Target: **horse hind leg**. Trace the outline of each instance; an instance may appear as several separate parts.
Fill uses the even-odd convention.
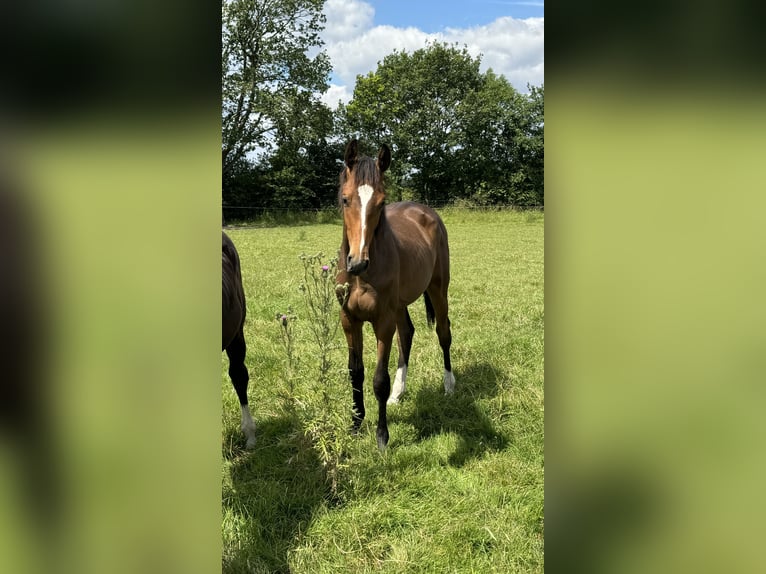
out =
[[[399,354],[398,365],[394,381],[387,404],[398,404],[406,389],[406,381],[410,352],[415,329],[406,306],[397,318],[397,334]]]
[[[241,328],[238,334],[226,349],[230,364],[228,372],[240,403],[241,409],[241,429],[246,438],[246,448],[250,449],[254,448],[256,442],[255,435],[255,424],[250,413],[247,396],[247,390],[249,379],[249,374],[245,364],[246,346],[243,332]]]
[[[435,318],[437,336],[443,353],[444,369],[444,384],[445,394],[450,394],[454,392],[455,384],[455,377],[452,369],[450,353],[452,338],[450,321],[448,317],[448,307],[446,291],[436,288],[429,288],[426,294],[427,300],[427,309],[430,306],[433,311]]]

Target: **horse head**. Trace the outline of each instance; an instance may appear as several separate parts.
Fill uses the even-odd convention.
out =
[[[384,144],[380,149],[376,159],[359,154],[358,140],[352,140],[346,148],[344,159],[345,166],[340,177],[339,201],[343,212],[344,229],[349,245],[346,267],[351,274],[357,275],[365,271],[369,265],[369,250],[385,205],[385,191],[383,185],[383,173],[388,169],[391,159],[390,149]]]

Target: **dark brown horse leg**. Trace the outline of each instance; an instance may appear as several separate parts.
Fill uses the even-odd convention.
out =
[[[377,440],[378,448],[382,450],[386,447],[389,439],[389,433],[387,425],[387,401],[390,395],[391,387],[388,369],[391,348],[396,325],[394,320],[382,319],[373,324],[377,340],[377,364],[373,382],[374,391],[379,407],[379,414],[377,430]]]
[[[255,425],[249,409],[247,395],[247,390],[249,378],[249,374],[245,364],[246,346],[243,332],[242,328],[226,349],[230,364],[228,372],[240,403],[241,409],[241,429],[247,438],[246,448],[250,449],[255,447]]]
[[[404,307],[397,316],[397,334],[399,354],[398,365],[395,378],[387,404],[397,404],[403,395],[406,389],[406,381],[410,352],[415,329],[406,307]]]
[[[440,345],[443,351],[444,367],[444,381],[445,395],[454,392],[455,383],[455,379],[451,364],[450,349],[452,340],[450,322],[448,315],[448,305],[446,291],[440,288],[429,289],[428,292],[434,309],[436,321],[436,330]]]
[[[363,353],[363,344],[362,329],[363,323],[350,317],[343,311],[341,311],[341,322],[347,340],[349,356],[348,361],[349,376],[352,384],[353,396],[352,432],[357,432],[365,416],[365,411],[363,391],[364,374]]]

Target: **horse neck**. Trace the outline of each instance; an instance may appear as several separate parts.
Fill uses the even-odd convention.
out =
[[[384,206],[375,230],[373,245],[379,242],[384,243],[388,243],[392,242],[393,238],[390,227],[387,220],[385,206]],[[349,244],[346,225],[344,220],[343,225],[343,233],[342,238],[341,249],[347,255]]]
[[[370,255],[371,259],[385,260],[387,265],[396,264],[398,261],[398,252],[397,245],[393,231],[388,221],[385,207],[381,213],[380,218],[376,227],[373,240],[370,246]]]
[[[392,231],[387,219],[387,215],[385,205],[381,212],[379,220],[374,233],[374,239],[371,246],[371,250],[377,245],[382,248],[391,246],[392,249],[394,244]]]

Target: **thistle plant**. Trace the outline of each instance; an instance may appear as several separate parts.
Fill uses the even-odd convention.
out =
[[[340,386],[342,371],[333,365],[333,352],[339,348],[337,337],[339,325],[338,314],[338,299],[346,297],[348,286],[338,286],[336,282],[338,257],[325,262],[322,252],[315,255],[300,257],[305,272],[300,287],[306,306],[309,330],[317,351],[317,376],[312,395],[320,399],[320,403],[309,418],[306,430],[321,459],[333,495],[337,495],[340,476],[347,465],[344,459],[351,439],[346,427],[347,413],[339,405],[345,404]]]
[[[295,402],[296,398],[294,377],[295,361],[295,356],[294,351],[295,345],[294,324],[297,318],[291,307],[288,308],[286,313],[276,313],[276,319],[279,325],[282,338],[282,343],[286,356],[286,361],[285,378],[287,385],[287,392],[280,393],[284,405],[291,415],[295,417]]]
[[[303,267],[303,279],[298,287],[304,298],[306,320],[301,322],[303,334],[308,332],[308,344],[311,351],[305,354],[313,364],[296,370],[295,339],[293,327],[296,317],[290,313],[277,315],[282,334],[282,341],[287,357],[287,370],[286,375],[289,397],[287,401],[291,414],[295,416],[304,435],[318,455],[333,496],[338,496],[342,472],[348,465],[344,458],[350,446],[351,437],[347,427],[348,414],[345,400],[346,392],[346,372],[336,364],[337,351],[342,347],[338,340],[338,301],[344,301],[348,293],[348,285],[336,285],[338,258],[334,257],[327,261],[322,253],[308,256],[304,254],[300,256]],[[301,384],[295,385],[296,373],[300,373]]]
[[[337,293],[340,288],[345,298],[349,285],[336,285],[337,267],[337,257],[331,259],[327,264],[323,264],[323,253],[310,256],[300,255],[304,270],[304,278],[299,288],[303,294],[310,320],[308,326],[319,353],[319,384],[327,383],[332,366],[331,359],[331,350],[338,348],[336,338],[339,326],[337,302],[341,296]],[[326,405],[329,398],[325,392],[323,399]]]

